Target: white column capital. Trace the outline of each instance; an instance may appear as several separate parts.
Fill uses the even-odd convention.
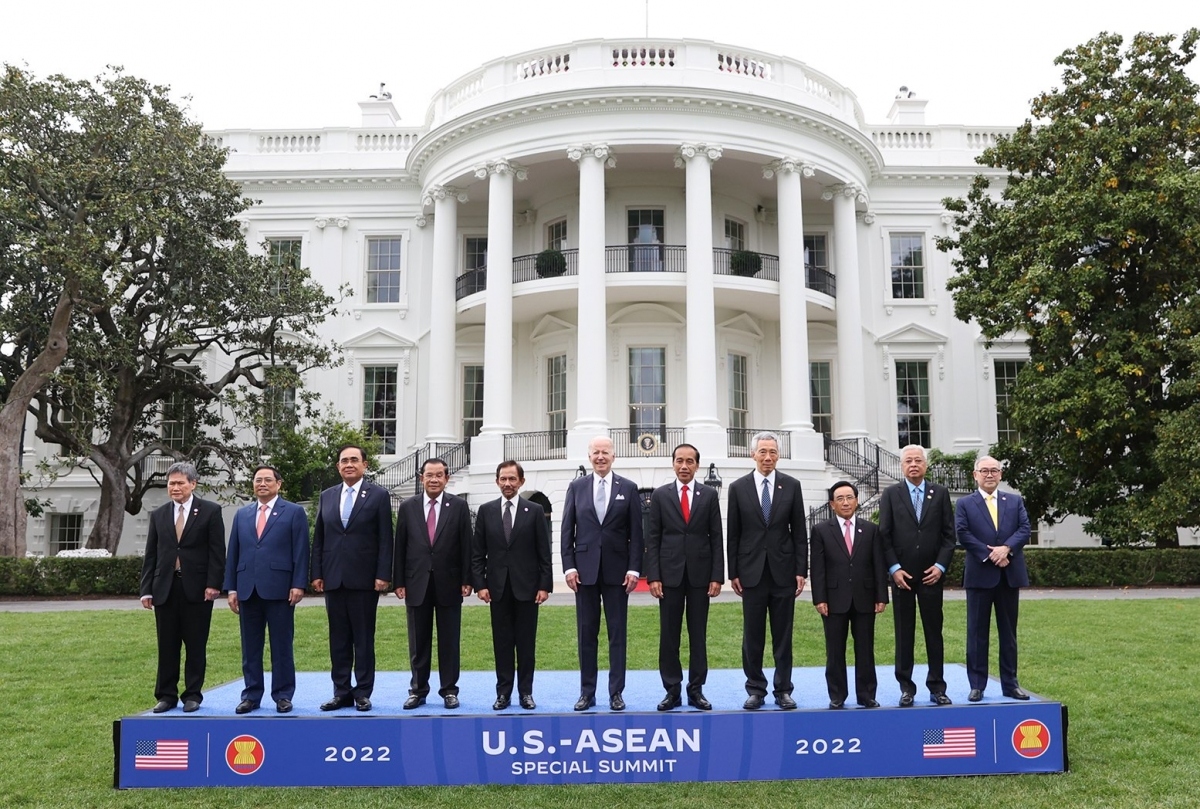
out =
[[[718,145],[701,143],[691,144],[680,144],[677,150],[674,162],[675,168],[683,168],[686,162],[698,156],[706,157],[710,164],[720,159],[723,153],[723,147]]]
[[[794,157],[784,156],[762,167],[764,179],[771,179],[777,174],[798,173],[805,178],[815,177],[815,167],[811,164]]]
[[[863,213],[862,217],[864,224],[869,225],[873,225],[876,219],[876,214],[869,210]]]
[[[567,148],[567,158],[573,162],[580,162],[583,157],[593,157],[602,162],[606,168],[615,168],[616,160],[610,147],[606,144],[596,144],[586,143],[578,145],[572,145]]]
[[[527,168],[516,162],[503,158],[494,160],[474,168],[474,176],[478,179],[486,179],[489,175],[496,174],[504,175],[511,174],[519,181],[525,181],[528,175]]]
[[[460,203],[466,203],[469,198],[465,189],[450,185],[434,185],[423,194],[422,201],[425,206],[433,205],[437,201],[441,201],[447,199],[455,199]]]
[[[428,224],[429,220],[433,218],[432,215],[428,215],[423,213],[417,215],[414,220],[414,224],[419,228],[425,228]]]
[[[318,229],[323,230],[331,223],[340,229],[345,229],[349,223],[349,218],[345,216],[339,216],[326,215],[314,217],[314,223]]]
[[[827,202],[838,196],[852,200],[856,203],[866,204],[868,200],[866,193],[860,186],[853,184],[838,184],[826,188],[822,191],[821,198]]]

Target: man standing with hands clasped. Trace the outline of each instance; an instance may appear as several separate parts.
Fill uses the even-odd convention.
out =
[[[956,511],[957,538],[966,551],[963,582],[967,601],[967,643],[966,656],[971,702],[981,702],[988,678],[989,637],[991,612],[994,605],[998,633],[1000,678],[1003,696],[1028,701],[1029,695],[1019,687],[1017,676],[1017,628],[1020,588],[1029,585],[1023,549],[1031,537],[1031,526],[1022,498],[1014,493],[997,491],[1003,472],[999,462],[988,455],[976,460],[974,474],[979,490],[958,501]]]
[[[659,670],[667,696],[656,706],[660,712],[681,706],[682,669],[680,659],[681,629],[686,614],[690,651],[689,655],[687,704],[702,710],[711,710],[712,706],[702,693],[708,671],[706,637],[709,600],[719,595],[724,577],[724,551],[719,497],[716,491],[694,481],[700,459],[698,448],[682,443],[673,450],[673,464],[676,480],[655,490],[650,503],[649,532],[646,538],[645,569],[651,595],[660,600]]]
[[[626,670],[626,640],[628,595],[637,585],[642,564],[643,550],[641,503],[636,484],[611,472],[614,455],[613,442],[606,436],[598,436],[589,442],[589,457],[594,473],[574,480],[567,488],[561,531],[561,556],[567,585],[575,593],[581,681],[581,694],[574,706],[575,711],[583,711],[595,705],[598,670],[598,639],[602,606],[607,626],[609,646],[609,704],[613,711],[625,710],[623,695]]]
[[[900,707],[912,707],[917,688],[912,679],[916,617],[919,606],[928,661],[927,685],[932,703],[950,706],[944,676],[943,607],[944,575],[950,564],[955,546],[953,506],[947,488],[926,481],[927,460],[925,447],[910,444],[901,450],[901,469],[906,479],[885,489],[880,502],[879,527],[886,563],[893,582],[892,594],[896,644],[895,675],[901,689]]]
[[[747,711],[762,708],[768,690],[763,664],[768,616],[770,623],[775,668],[773,687],[776,704],[784,711],[798,707],[792,696],[792,641],[795,601],[804,590],[808,559],[806,521],[800,481],[775,469],[779,456],[777,436],[766,431],[753,436],[752,443],[755,470],[731,484],[728,505],[728,562],[732,588],[743,600],[743,644],[742,655],[748,697],[743,706]]]

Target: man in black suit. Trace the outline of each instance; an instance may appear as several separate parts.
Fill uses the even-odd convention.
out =
[[[743,645],[742,654],[748,697],[743,706],[747,711],[762,708],[767,692],[767,683],[762,666],[768,615],[770,620],[775,669],[773,687],[776,704],[783,710],[796,709],[796,703],[792,696],[792,637],[795,600],[804,590],[808,559],[806,519],[799,480],[777,471],[778,439],[773,433],[763,432],[753,436],[752,445],[756,470],[731,484],[728,505],[728,563],[732,589],[743,599]]]
[[[901,450],[901,469],[906,479],[885,489],[880,501],[879,528],[885,559],[891,579],[896,646],[895,673],[901,689],[900,707],[912,707],[917,689],[912,679],[916,614],[919,606],[928,660],[927,684],[931,701],[938,705],[950,705],[944,678],[943,609],[944,575],[950,564],[955,546],[954,515],[948,489],[925,480],[927,461],[925,447],[910,444]]]
[[[660,601],[659,670],[667,696],[656,706],[660,712],[681,706],[682,671],[680,657],[681,629],[686,612],[689,642],[687,703],[704,711],[713,709],[703,692],[708,670],[706,636],[709,600],[719,595],[724,578],[724,557],[723,536],[718,492],[694,481],[700,459],[698,448],[682,443],[673,450],[673,466],[677,481],[655,489],[650,502],[649,532],[646,538],[645,570],[651,594]]]
[[[200,707],[206,666],[206,646],[210,629],[213,601],[220,594],[225,562],[225,540],[223,520],[219,504],[192,496],[199,478],[194,464],[180,461],[168,468],[167,485],[170,501],[154,510],[151,515],[139,590],[142,607],[154,610],[158,650],[154,713],[169,711],[179,703],[180,649],[187,648],[184,672],[183,711],[194,712]]]
[[[536,705],[532,695],[539,605],[545,602],[552,589],[552,560],[549,532],[542,506],[517,496],[525,481],[523,467],[515,461],[504,461],[497,468],[496,482],[502,497],[483,504],[478,510],[472,546],[471,572],[478,598],[489,604],[497,678],[497,697],[492,709],[503,710],[509,707],[516,673],[519,702],[523,709],[532,710]]]
[[[319,706],[324,712],[354,706],[360,711],[370,711],[375,674],[375,633],[379,594],[387,590],[392,565],[393,535],[391,503],[389,490],[364,480],[367,464],[367,453],[363,448],[347,444],[339,449],[337,465],[343,482],[321,492],[313,539],[311,569],[313,591],[324,594],[328,618],[333,698]]]
[[[625,684],[628,594],[637,586],[643,558],[641,501],[636,484],[611,472],[614,453],[612,441],[607,436],[598,436],[589,442],[589,457],[594,474],[573,480],[567,489],[561,531],[561,556],[567,585],[575,593],[581,679],[581,694],[574,707],[579,712],[594,706],[598,672],[598,639],[602,606],[608,631],[610,669],[608,683],[610,708],[615,711],[624,710],[623,688]]]
[[[875,523],[854,517],[858,507],[858,489],[849,481],[838,481],[828,490],[833,518],[814,527],[811,544],[811,581],[814,606],[822,617],[826,647],[826,681],[832,709],[842,708],[848,696],[846,661],[847,632],[854,635],[856,698],[860,706],[870,708],[880,707],[875,698],[877,686],[874,651],[874,631],[876,616],[885,609],[887,601],[887,581],[882,549]]]
[[[444,491],[449,479],[447,463],[439,458],[430,458],[421,465],[421,476],[424,494],[404,501],[398,510],[396,544],[392,575],[396,596],[406,602],[409,654],[412,674],[409,696],[402,707],[413,709],[424,703],[428,694],[435,618],[437,624],[440,694],[447,709],[459,708],[460,638],[462,601],[471,591],[471,518],[466,502]]]
[[[304,508],[279,497],[282,481],[278,468],[261,464],[254,470],[252,482],[256,500],[238,510],[231,529],[224,584],[230,609],[239,616],[244,684],[240,702],[235,710],[239,715],[258,709],[265,689],[263,655],[268,629],[271,641],[271,695],[278,713],[291,713],[296,680],[293,650],[295,607],[303,598],[308,580],[309,536],[307,515]]]

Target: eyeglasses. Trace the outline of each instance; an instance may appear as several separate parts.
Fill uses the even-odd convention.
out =
[[[338,464],[346,465],[347,464],[355,464],[361,462],[362,459],[356,456],[351,456],[342,458],[338,459]]]
[[[982,468],[975,471],[985,476],[1000,475],[1002,471],[1000,468]]]

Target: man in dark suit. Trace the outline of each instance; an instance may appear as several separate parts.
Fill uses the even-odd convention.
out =
[[[200,707],[206,666],[206,646],[210,628],[213,600],[219,596],[225,563],[225,541],[223,520],[219,504],[192,496],[198,480],[196,468],[191,463],[179,462],[168,468],[167,485],[170,501],[154,510],[151,515],[139,590],[142,607],[155,610],[158,656],[154,713],[164,713],[179,704],[180,649],[187,648],[184,672],[183,711],[194,712]]]
[[[439,693],[447,709],[459,708],[460,638],[462,601],[471,591],[471,518],[466,502],[444,491],[449,479],[447,463],[439,458],[430,458],[421,465],[421,476],[424,494],[404,501],[398,510],[396,544],[392,575],[396,596],[406,602],[409,654],[412,674],[409,695],[402,707],[413,709],[424,703],[428,694],[435,618],[437,626],[438,648]]]
[[[842,708],[848,696],[846,661],[847,633],[854,635],[856,699],[860,706],[870,708],[880,707],[875,698],[877,686],[874,651],[874,631],[876,616],[885,609],[887,601],[887,578],[876,524],[854,517],[858,507],[858,489],[849,481],[838,481],[828,490],[833,518],[814,527],[811,542],[811,585],[815,608],[822,617],[826,648],[826,681],[832,709]]]
[[[608,632],[610,669],[608,683],[610,709],[624,711],[623,691],[625,683],[628,594],[636,587],[643,561],[643,547],[641,502],[636,484],[611,472],[614,453],[612,441],[607,436],[598,436],[589,442],[589,458],[594,474],[573,480],[567,489],[561,528],[561,556],[567,585],[575,593],[581,679],[581,694],[574,707],[579,712],[594,706],[598,672],[598,639],[602,606]]]
[[[519,702],[523,709],[532,710],[536,705],[532,695],[539,605],[545,602],[552,589],[552,559],[549,532],[542,506],[517,496],[525,478],[522,466],[514,461],[504,461],[497,468],[496,482],[502,496],[483,504],[478,510],[472,546],[471,572],[478,598],[489,604],[497,679],[497,697],[492,709],[503,710],[509,707],[516,673]]]
[[[694,481],[700,459],[698,448],[682,443],[673,450],[673,465],[676,481],[655,489],[650,502],[649,532],[646,538],[645,571],[651,594],[660,601],[659,670],[667,696],[656,706],[660,712],[681,706],[682,671],[680,657],[680,645],[682,625],[686,614],[689,642],[687,701],[690,706],[711,711],[712,706],[702,693],[708,671],[706,637],[709,600],[719,595],[724,578],[724,553],[722,525],[718,492]]]
[[[901,689],[900,707],[912,707],[917,688],[912,679],[916,617],[919,606],[928,662],[927,684],[931,701],[938,705],[950,705],[944,678],[943,607],[944,575],[950,564],[955,546],[953,506],[947,489],[925,480],[927,461],[925,448],[910,444],[901,450],[901,469],[906,479],[889,487],[882,493],[879,514],[879,527],[885,559],[891,579],[896,642],[895,673]]]
[[[997,491],[1003,473],[999,462],[987,455],[976,460],[974,476],[979,488],[976,492],[959,500],[956,507],[956,534],[966,553],[963,582],[967,601],[967,641],[966,658],[970,688],[969,701],[980,702],[987,684],[991,611],[994,605],[999,645],[999,663],[1003,696],[1025,701],[1030,697],[1019,685],[1017,674],[1017,628],[1019,605],[1019,588],[1029,585],[1023,549],[1031,537],[1031,526],[1022,498],[1014,493]]]
[[[792,695],[792,640],[795,600],[804,590],[808,559],[806,519],[799,480],[777,471],[778,439],[773,433],[757,433],[751,441],[756,469],[730,486],[728,506],[728,564],[732,588],[743,600],[743,642],[742,655],[748,697],[743,706],[747,711],[762,708],[768,690],[763,665],[768,615],[771,629],[774,664],[773,690],[776,703],[783,711],[797,708]]]
[[[375,674],[375,632],[379,593],[387,591],[392,565],[393,537],[391,502],[389,490],[364,480],[368,456],[363,448],[347,444],[339,450],[337,464],[343,482],[321,492],[313,540],[310,570],[314,592],[324,593],[328,620],[333,698],[319,706],[324,712],[354,706],[360,711],[370,711]]]
[[[224,585],[230,610],[239,616],[244,687],[235,713],[242,714],[258,709],[265,690],[263,656],[266,634],[269,629],[271,644],[271,697],[279,714],[291,712],[296,680],[293,650],[295,606],[302,600],[308,580],[309,552],[308,520],[304,508],[279,497],[282,480],[277,468],[262,464],[254,470],[252,484],[256,499],[236,512],[230,535]]]

